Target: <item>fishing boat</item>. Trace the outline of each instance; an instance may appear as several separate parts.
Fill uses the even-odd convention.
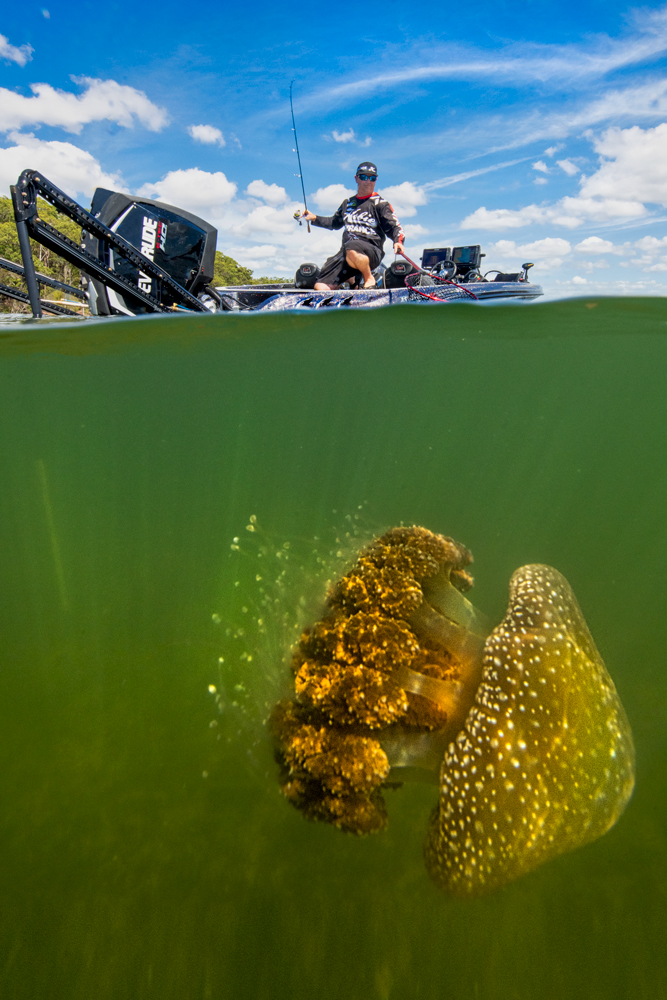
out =
[[[317,265],[310,263],[300,265],[293,283],[216,287],[221,309],[233,311],[273,312],[278,311],[313,309],[364,308],[419,302],[424,303],[445,303],[455,301],[487,302],[501,300],[531,300],[544,294],[541,286],[530,282],[528,275],[533,262],[524,263],[519,272],[509,273],[493,270],[482,273],[481,262],[484,256],[479,245],[462,247],[429,248],[422,251],[420,266],[404,254],[388,267],[382,264],[373,273],[377,283],[372,289],[343,287],[336,290],[323,291],[314,289],[318,274]]]
[[[513,273],[483,269],[481,245],[425,248],[418,264],[404,254],[388,266],[381,264],[373,273],[377,284],[372,288],[342,286],[335,290],[316,290],[318,265],[306,262],[299,267],[292,282],[213,287],[217,230],[208,222],[184,210],[158,201],[97,188],[89,212],[36,170],[24,170],[11,191],[22,264],[0,258],[0,267],[24,278],[26,290],[0,283],[0,293],[28,305],[36,318],[45,312],[63,316],[81,316],[73,308],[42,297],[42,286],[55,289],[84,302],[94,316],[135,316],[152,313],[192,312],[196,313],[265,312],[369,308],[410,303],[446,304],[455,301],[485,302],[535,299],[543,294],[541,287],[529,280],[530,261]],[[77,268],[82,276],[80,289],[36,272],[30,241],[36,241]],[[82,228],[79,244],[39,217],[38,195]]]

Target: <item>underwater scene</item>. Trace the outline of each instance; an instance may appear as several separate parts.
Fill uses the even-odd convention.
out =
[[[159,1000],[209,998],[555,1000],[659,997],[667,993],[667,614],[667,312],[663,298],[615,298],[488,306],[455,304],[316,315],[219,316],[9,323],[0,327],[0,766],[1,994],[14,999]],[[484,735],[492,711],[512,732],[519,789],[502,768],[503,748]],[[534,739],[537,775],[519,764],[533,725],[560,730],[550,742]],[[533,672],[524,703],[501,690]]]

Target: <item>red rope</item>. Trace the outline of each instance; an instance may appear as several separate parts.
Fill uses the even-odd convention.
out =
[[[461,285],[454,282],[449,279],[442,278],[437,275],[430,275],[435,281],[442,284],[446,284],[457,288],[477,302],[478,298],[473,292]],[[413,276],[409,275],[405,278],[406,286],[423,297],[435,301],[446,301],[439,297],[426,293],[411,283],[407,285],[408,279]],[[415,262],[410,259],[402,248],[400,253],[406,260],[409,263],[419,271],[423,271]],[[415,275],[415,280],[418,280],[419,275]]]

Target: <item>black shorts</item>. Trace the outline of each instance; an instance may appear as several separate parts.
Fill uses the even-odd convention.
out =
[[[368,242],[361,240],[351,240],[346,242],[338,253],[326,260],[317,277],[317,281],[330,285],[339,285],[354,278],[358,283],[361,278],[361,272],[351,267],[346,260],[346,253],[351,250],[368,256],[371,272],[378,266],[384,255],[378,247]]]

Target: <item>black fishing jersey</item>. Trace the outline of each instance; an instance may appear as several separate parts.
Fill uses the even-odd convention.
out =
[[[345,200],[332,217],[317,216],[311,223],[316,226],[332,230],[344,228],[342,243],[343,248],[352,240],[361,240],[374,244],[382,253],[385,237],[391,238],[392,243],[404,242],[404,232],[389,202],[376,193],[364,198],[358,198],[355,194]]]

